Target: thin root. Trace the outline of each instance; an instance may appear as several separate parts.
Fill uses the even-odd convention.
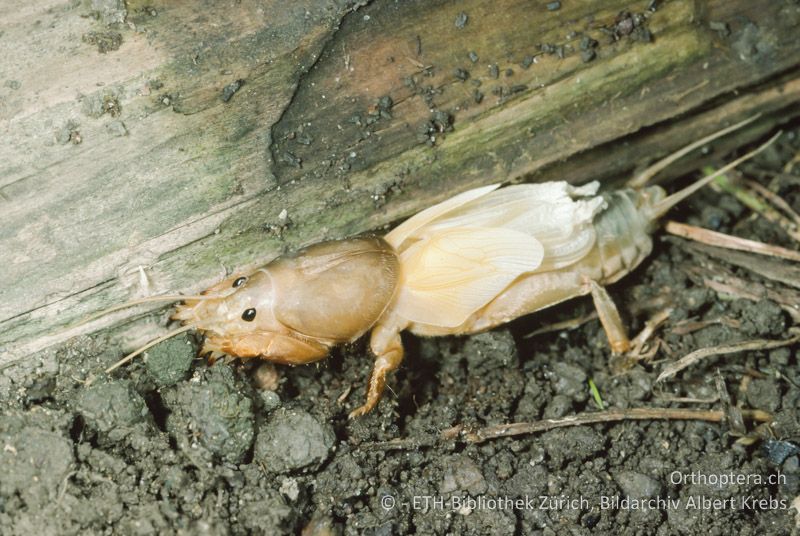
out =
[[[744,252],[710,246],[698,243],[689,243],[686,249],[692,252],[698,252],[709,258],[723,261],[728,264],[747,270],[775,283],[781,283],[790,287],[800,288],[800,264],[790,263],[777,259],[758,256]]]
[[[671,330],[672,334],[683,336],[705,328],[712,325],[724,325],[738,330],[741,326],[741,322],[735,319],[728,317],[719,317],[708,320],[700,320],[688,319],[678,322]]]
[[[747,179],[743,182],[750,188],[772,204],[778,209],[782,210],[785,215],[789,217],[796,227],[800,227],[800,215],[798,215],[787,202],[778,195],[754,180]]]
[[[531,422],[522,422],[491,426],[475,431],[469,431],[462,425],[454,426],[441,431],[438,435],[424,438],[397,438],[387,441],[366,444],[359,447],[365,450],[418,450],[425,447],[432,447],[441,442],[462,440],[468,443],[479,443],[489,440],[543,432],[559,428],[632,420],[693,420],[709,422],[723,422],[728,418],[724,410],[706,410],[675,408],[630,408],[580,414],[560,419],[548,419]],[[766,423],[773,421],[773,417],[769,412],[757,410],[741,410],[742,417],[753,422]]]
[[[710,258],[706,258],[702,264],[684,270],[695,281],[718,293],[757,302],[763,299],[768,299],[776,303],[790,315],[795,324],[800,324],[800,292],[794,289],[780,286],[776,288],[772,286],[768,287],[756,281],[742,279],[736,276],[728,269],[720,263],[714,261]]]
[[[727,345],[721,345],[704,348],[694,351],[677,361],[665,367],[658,377],[656,381],[661,382],[672,377],[680,371],[706,358],[714,356],[741,352],[743,351],[764,350],[778,348],[791,345],[800,341],[800,331],[796,328],[790,328],[789,332],[793,334],[791,338],[783,340],[768,340],[758,339],[739,342]]]
[[[548,431],[557,428],[629,420],[697,420],[709,422],[723,422],[726,418],[726,412],[722,410],[704,410],[673,408],[631,408],[629,409],[618,409],[601,412],[581,414],[561,419],[548,419],[532,422],[521,422],[487,427],[475,432],[469,432],[463,435],[467,442],[474,443],[479,443],[487,440]],[[742,415],[750,420],[760,422],[768,422],[772,420],[772,415],[761,410],[742,410]]]
[[[670,403],[702,404],[713,404],[719,401],[719,397],[715,396],[706,398],[688,397],[677,397],[669,395],[661,395],[657,394],[656,397],[659,400]]]
[[[800,242],[800,231],[798,231],[797,226],[791,219],[783,214],[766,199],[751,189],[749,190],[743,188],[730,179],[725,173],[720,173],[721,170],[716,172],[715,184],[724,191],[733,195],[743,204],[755,212],[768,221],[777,225],[789,236],[794,240]],[[708,172],[714,168],[704,168]]]

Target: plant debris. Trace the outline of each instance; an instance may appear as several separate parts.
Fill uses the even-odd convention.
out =
[[[664,367],[656,380],[658,382],[664,381],[674,376],[680,371],[697,363],[704,359],[715,356],[748,351],[765,350],[790,346],[800,341],[800,329],[796,328],[790,328],[789,333],[794,335],[788,339],[780,340],[766,340],[760,339],[750,340],[724,345],[718,345],[699,349],[688,354],[679,360]]]
[[[721,410],[702,410],[671,408],[631,408],[611,410],[602,412],[581,414],[561,419],[513,423],[488,427],[475,431],[459,431],[467,442],[474,443],[480,443],[488,440],[542,432],[558,428],[627,420],[700,420],[710,422],[723,422],[727,417],[726,412]],[[759,422],[769,422],[772,418],[771,414],[758,410],[742,411],[743,417]],[[454,431],[448,430],[447,437],[455,435]]]
[[[672,234],[686,238],[712,246],[754,253],[776,257],[794,261],[800,261],[800,252],[761,242],[737,237],[698,227],[669,220],[665,226],[665,230]]]

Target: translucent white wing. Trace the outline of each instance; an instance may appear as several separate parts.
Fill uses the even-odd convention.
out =
[[[384,237],[386,241],[396,249],[400,250],[402,243],[411,235],[416,231],[428,223],[445,214],[463,205],[481,197],[498,188],[500,185],[499,183],[466,191],[429,208],[421,212],[410,218],[394,229]]]
[[[585,257],[593,247],[596,241],[596,233],[593,226],[589,225],[584,227],[576,229],[566,238],[560,241],[548,241],[544,247],[545,253],[543,261],[537,271],[544,271],[553,270],[574,264]]]
[[[487,228],[463,227],[444,231],[414,244],[401,254],[402,271],[400,288],[395,310],[401,316],[412,322],[448,327],[459,326],[473,313],[491,301],[521,274],[535,270],[542,262],[544,250],[540,242],[526,233],[500,228]]]
[[[599,184],[595,181],[580,187],[574,187],[565,182],[553,182],[510,186],[490,192],[441,214],[424,225],[416,228],[408,238],[421,239],[434,236],[446,230],[465,226],[478,227],[504,228],[521,232],[533,237],[544,246],[544,259],[539,270],[550,270],[569,265],[583,258],[593,246],[596,238],[593,228],[592,221],[605,205],[604,199],[596,194]]]
[[[508,186],[471,201],[449,211],[428,224],[422,232],[434,233],[443,229],[466,226],[485,227],[501,227],[513,229],[536,237],[541,241],[552,237],[558,239],[571,232],[574,227],[591,221],[604,203],[602,197],[595,195],[600,183],[594,181],[581,187],[574,187],[565,182],[554,182]]]

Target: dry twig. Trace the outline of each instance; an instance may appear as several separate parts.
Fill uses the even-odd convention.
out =
[[[800,227],[800,217],[785,200],[778,195],[754,180],[749,179],[745,180],[745,184],[754,191],[759,194],[771,203],[777,208],[783,211],[795,224],[795,228]]]
[[[800,252],[773,245],[729,235],[690,225],[669,220],[665,227],[666,231],[674,235],[689,239],[709,245],[734,250],[756,253],[800,262]]]
[[[788,263],[777,259],[760,257],[743,252],[693,242],[688,244],[687,250],[697,251],[735,266],[743,268],[770,280],[782,283],[800,289],[800,266],[793,263]]]
[[[685,356],[679,360],[666,366],[658,377],[656,381],[661,382],[673,376],[682,370],[706,358],[714,356],[740,352],[744,351],[765,350],[788,346],[800,341],[800,329],[794,328],[790,328],[789,332],[793,334],[791,338],[783,340],[770,340],[758,339],[734,343],[726,345],[720,345],[699,349]]]
[[[560,419],[549,419],[532,422],[522,422],[488,427],[474,432],[468,432],[462,436],[469,442],[478,443],[491,439],[548,431],[557,428],[629,420],[697,420],[711,422],[721,422],[727,418],[724,410],[704,410],[673,408],[629,408],[582,414]],[[762,422],[768,422],[772,420],[772,414],[759,410],[742,410],[742,415],[750,420]]]
[[[718,369],[715,374],[715,384],[719,399],[723,404],[731,431],[734,435],[743,436],[746,434],[746,430],[741,409],[736,407],[733,403],[727,390],[724,380]]]
[[[792,238],[797,241],[800,241],[800,233],[795,224],[791,219],[780,212],[770,201],[752,189],[748,190],[740,186],[736,181],[732,181],[727,175],[723,174],[715,179],[714,183],[724,191],[733,195],[743,204],[767,220],[778,225]],[[710,174],[716,171],[713,167],[707,167],[703,169],[706,174]],[[741,178],[741,173],[736,175]]]
[[[649,341],[655,333],[659,326],[666,322],[673,310],[671,307],[658,312],[646,321],[645,327],[641,331],[631,342],[633,348],[629,354],[630,357],[637,360],[647,360],[652,358],[655,354],[658,348],[657,344],[652,345],[652,348],[648,346]]]
[[[719,400],[719,396],[707,397],[708,398],[686,397],[678,397],[670,395],[655,394],[656,398],[662,401],[672,403],[701,404],[711,404],[715,403]]]
[[[768,299],[776,303],[791,316],[794,323],[800,323],[800,292],[784,287],[776,288],[769,288],[762,284],[755,281],[745,280],[734,275],[726,268],[719,263],[706,259],[702,266],[694,266],[685,270],[692,279],[717,292],[739,298],[757,302],[763,299]]]

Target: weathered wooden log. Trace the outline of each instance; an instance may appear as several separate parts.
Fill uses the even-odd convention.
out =
[[[0,5],[1,92],[0,117],[5,144],[0,145],[0,252],[0,366],[71,336],[143,314],[144,306],[76,328],[67,328],[83,316],[127,299],[149,294],[198,291],[228,271],[251,268],[301,244],[378,229],[458,191],[495,181],[616,179],[690,141],[758,111],[764,118],[730,139],[714,145],[720,150],[755,138],[800,113],[796,105],[800,90],[800,5],[790,0],[539,2],[524,0],[441,2],[247,1],[230,3],[93,0],[82,3],[40,0]]]

